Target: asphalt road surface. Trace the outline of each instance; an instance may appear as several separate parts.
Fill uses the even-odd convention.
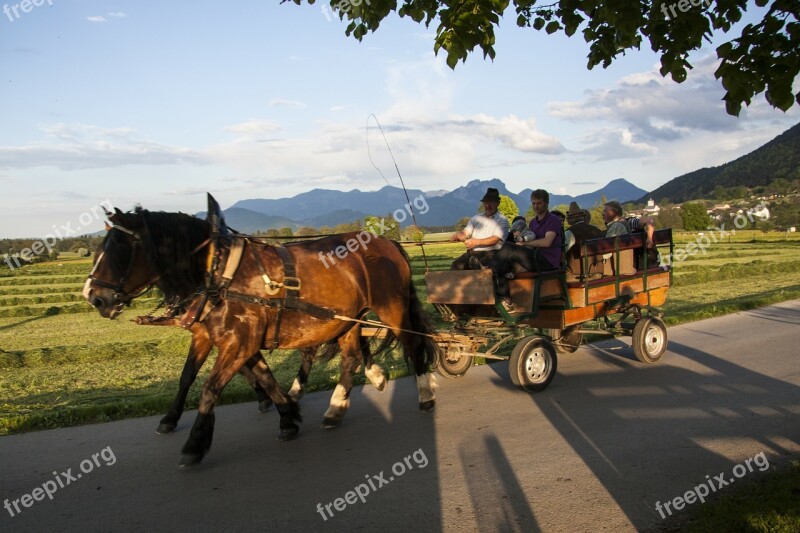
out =
[[[760,474],[762,467],[780,465],[800,453],[800,365],[798,359],[800,300],[669,329],[669,351],[658,365],[637,363],[626,338],[602,342],[560,357],[557,376],[546,391],[531,396],[511,386],[505,362],[471,369],[462,380],[439,380],[438,405],[433,415],[417,412],[416,387],[411,379],[396,380],[381,394],[369,385],[353,389],[351,410],[336,431],[319,428],[331,392],[311,394],[302,399],[305,421],[297,441],[277,442],[278,413],[257,414],[254,403],[218,407],[213,447],[200,467],[178,469],[179,455],[195,413],[187,412],[174,435],[156,436],[157,417],[0,437],[0,530],[17,531],[329,531],[633,531],[658,527],[673,509],[657,511],[656,502],[669,502],[702,484],[741,483]]]

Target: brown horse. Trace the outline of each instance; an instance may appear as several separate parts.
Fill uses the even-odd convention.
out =
[[[346,234],[286,246],[302,286],[298,294],[306,308],[281,307],[287,289],[283,287],[274,295],[264,283],[265,275],[279,283],[285,280],[284,262],[273,247],[247,240],[241,263],[226,292],[215,291],[220,279],[218,271],[208,284],[205,252],[211,229],[207,222],[179,213],[152,213],[140,208],[126,215],[118,211],[111,219],[114,225],[107,235],[84,290],[85,297],[104,317],[113,318],[148,286],[158,283],[168,299],[188,292],[209,295],[213,303],[200,322],[191,326],[194,335],[207,335],[209,345],[218,347],[219,356],[203,387],[197,418],[182,452],[181,465],[197,464],[210,448],[214,425],[214,404],[225,385],[240,368],[249,367],[281,413],[279,440],[295,438],[300,418],[296,402],[279,388],[262,358],[256,356],[261,348],[310,348],[336,340],[342,353],[343,374],[325,418],[335,426],[348,408],[353,372],[358,364],[361,344],[359,329],[353,321],[372,309],[400,342],[417,378],[420,411],[430,411],[435,406],[435,384],[428,370],[438,351],[430,336],[432,329],[423,312],[411,280],[409,258],[398,244],[365,232]],[[227,251],[218,249],[223,265]],[[325,311],[321,313],[309,312],[309,308]]]

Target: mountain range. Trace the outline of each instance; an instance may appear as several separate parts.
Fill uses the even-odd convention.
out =
[[[501,194],[510,197],[524,214],[529,209],[531,189],[526,189],[518,193],[512,193],[500,179],[474,180],[452,191],[439,190],[426,192],[418,189],[408,189],[408,201],[402,188],[386,186],[377,191],[362,191],[355,189],[347,192],[323,189],[313,189],[290,198],[274,199],[247,199],[239,201],[224,211],[226,222],[239,231],[250,233],[261,230],[289,227],[295,229],[305,226],[317,228],[362,220],[368,215],[385,216],[396,212],[395,218],[404,227],[413,223],[406,207],[410,199],[418,224],[422,226],[452,226],[462,217],[475,215],[479,208],[481,199],[489,187],[497,188]],[[616,179],[596,191],[575,197],[567,195],[551,195],[549,204],[553,207],[575,201],[582,206],[590,207],[596,204],[603,196],[623,202],[634,200],[646,192],[623,179]]]
[[[739,186],[750,187],[769,184],[778,179],[800,179],[800,124],[797,124],[756,150],[731,162],[715,167],[700,169],[673,179],[649,193],[623,179],[615,179],[596,191],[574,197],[567,195],[550,195],[550,207],[565,205],[574,200],[582,207],[592,207],[604,196],[624,203],[630,201],[641,203],[652,197],[659,203],[672,202],[677,203],[695,199],[711,197],[717,185],[727,188]],[[295,230],[304,226],[316,228],[329,227],[364,219],[367,215],[386,216],[394,212],[402,227],[412,223],[404,206],[408,203],[405,192],[397,187],[387,186],[377,191],[362,191],[355,189],[347,192],[323,189],[313,189],[290,198],[274,199],[247,199],[239,201],[224,211],[228,224],[240,231],[250,233],[261,230],[289,227]],[[474,215],[479,208],[480,200],[488,187],[496,188],[515,202],[523,214],[529,210],[531,188],[513,194],[500,179],[474,180],[452,191],[440,190],[424,191],[417,189],[408,189],[408,197],[415,206],[414,212],[419,225],[429,227],[454,225],[460,218]]]
[[[778,179],[794,180],[800,178],[800,125],[799,123],[757,149],[735,160],[716,167],[704,168],[677,177],[639,199],[640,203],[651,197],[661,203],[670,202],[679,203],[694,199],[711,197],[717,185],[727,188],[740,186],[747,187],[766,186]]]

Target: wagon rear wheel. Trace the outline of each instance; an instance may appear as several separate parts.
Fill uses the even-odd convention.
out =
[[[556,351],[551,342],[541,336],[528,336],[517,343],[511,355],[509,363],[509,371],[512,382],[517,386],[529,392],[537,392],[545,389],[552,380],[555,375],[557,367],[557,356]]]
[[[451,343],[444,346],[434,368],[437,373],[446,378],[459,378],[466,374],[473,362],[473,358],[465,354],[468,347],[460,344]]]
[[[657,362],[661,358],[665,351],[668,343],[666,326],[660,318],[654,317],[646,317],[637,321],[634,326],[632,334],[632,345],[634,354],[639,361],[646,363],[652,363]]]

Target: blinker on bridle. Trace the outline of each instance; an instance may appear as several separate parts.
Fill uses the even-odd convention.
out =
[[[102,258],[103,252],[88,277],[92,284],[103,288],[107,288],[113,291],[113,300],[114,307],[121,309],[125,305],[151,288],[154,283],[161,277],[159,275],[128,293],[125,289],[124,285],[131,273],[135,262],[136,254],[141,242],[140,236],[136,232],[115,224],[110,227],[118,230],[133,237],[131,256],[125,272],[116,283],[105,281],[96,277],[95,272]]]

